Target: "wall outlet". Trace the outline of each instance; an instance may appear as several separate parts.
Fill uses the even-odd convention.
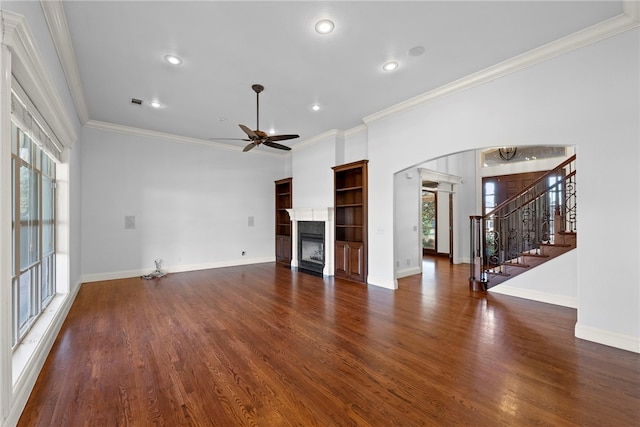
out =
[[[253,227],[255,225],[255,221],[254,216],[249,216],[248,219],[248,225],[249,227]]]
[[[406,263],[408,267],[409,266],[411,265],[411,261],[410,259],[406,259]]]

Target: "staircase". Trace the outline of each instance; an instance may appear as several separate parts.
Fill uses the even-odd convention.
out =
[[[486,290],[577,247],[576,196],[576,173],[575,164],[575,154],[544,175],[518,194],[505,201],[483,216],[470,216],[471,263],[469,283],[472,290]]]

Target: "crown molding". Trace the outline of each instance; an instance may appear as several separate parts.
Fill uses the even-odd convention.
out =
[[[460,79],[367,116],[362,119],[367,125],[371,123],[437,100],[469,89],[543,62],[572,51],[608,38],[637,27],[640,22],[640,2],[636,0],[624,0],[623,5],[623,13],[619,15],[567,36],[467,76]]]
[[[365,124],[362,124],[349,129],[348,129],[344,131],[344,135],[345,137],[349,137],[363,132],[367,132],[368,128]]]
[[[43,60],[35,43],[35,39],[28,26],[25,18],[18,14],[4,10],[0,10],[2,31],[1,32],[1,42],[9,48],[12,54],[12,73],[25,90],[58,140],[66,147],[70,148],[77,139],[77,135],[71,121],[67,115],[66,110],[47,71]]]
[[[82,82],[80,75],[75,53],[66,16],[64,11],[63,2],[58,0],[40,1],[40,3],[50,32],[68,84],[76,109],[79,118],[82,124],[86,124],[89,120],[88,108],[85,99]]]
[[[127,126],[94,120],[89,120],[84,127],[100,130],[118,133],[133,136],[138,136],[157,139],[161,139],[179,143],[205,145],[213,148],[240,153],[242,152],[242,148],[209,140],[188,137],[179,135],[156,131]],[[279,157],[286,153],[256,150],[251,152],[256,154]]]
[[[326,131],[320,134],[300,142],[295,145],[292,149],[294,151],[301,149],[319,142],[322,140],[329,138],[336,138],[342,131],[335,129],[331,129],[333,130]]]
[[[628,16],[631,20],[636,22],[637,25],[640,21],[640,0],[623,0],[623,11],[624,15]]]

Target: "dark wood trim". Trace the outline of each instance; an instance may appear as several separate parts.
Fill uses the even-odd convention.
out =
[[[275,181],[275,246],[276,261],[283,264],[290,266],[292,257],[292,224],[286,209],[292,209],[293,183],[293,178],[286,178]]]
[[[334,192],[335,254],[335,276],[341,278],[363,283],[367,282],[368,262],[368,247],[367,243],[368,235],[368,160],[363,160],[332,167],[334,174]]]

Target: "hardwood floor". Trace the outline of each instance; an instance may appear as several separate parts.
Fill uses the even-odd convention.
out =
[[[574,338],[576,310],[499,295],[468,292],[468,265],[450,266],[447,259],[425,260],[424,275],[402,279],[397,291],[306,275],[272,263],[177,274],[154,280],[130,279],[83,284],[39,378],[18,425],[25,426],[250,426],[395,426],[450,425],[478,426],[513,425],[640,426],[640,355],[584,341]]]

